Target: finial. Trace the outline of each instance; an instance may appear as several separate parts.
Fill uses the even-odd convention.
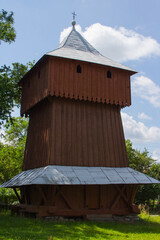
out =
[[[72,23],[73,29],[76,23],[75,19],[76,13],[74,12],[71,14],[73,15],[73,19]]]

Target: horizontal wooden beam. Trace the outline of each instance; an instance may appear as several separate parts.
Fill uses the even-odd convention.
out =
[[[83,209],[85,208],[79,209],[59,209],[55,207],[51,206],[46,206],[28,205],[20,204],[19,207],[23,212],[36,213],[42,216],[42,215],[45,216],[82,216],[92,214],[103,214],[122,215],[126,215],[132,213],[130,208],[117,209],[97,209],[96,210],[90,209]]]

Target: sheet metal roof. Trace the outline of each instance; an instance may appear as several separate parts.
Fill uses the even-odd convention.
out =
[[[47,55],[66,58],[84,61],[98,64],[105,65],[122,69],[130,71],[135,73],[136,71],[132,69],[114,61],[102,55],[89,43],[76,31],[75,27],[74,26],[72,30],[70,33],[62,42],[56,50],[49,52],[45,55]]]
[[[14,177],[10,180],[0,186],[1,187],[17,187],[25,185],[41,184],[50,185],[67,185],[100,184],[147,184],[160,183],[159,181],[139,172],[132,169],[128,167],[122,168],[98,167],[89,167],[67,166],[63,166],[47,165],[49,166],[28,170],[24,171]]]

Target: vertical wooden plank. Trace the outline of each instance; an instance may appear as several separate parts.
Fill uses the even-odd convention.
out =
[[[128,167],[128,160],[126,148],[125,141],[124,133],[123,128],[121,117],[120,113],[119,115],[119,122],[118,120],[119,125],[120,139],[121,139],[120,142],[121,140],[121,145],[123,156],[122,155],[123,161],[122,163],[121,161],[122,166],[124,167]]]
[[[55,128],[55,118],[56,120],[55,115],[55,97],[52,97],[52,106],[50,112],[51,110],[51,120],[52,124],[50,124],[50,132],[51,130],[50,135],[50,154],[49,165],[51,164],[55,164],[55,151],[56,153],[55,142],[56,138],[55,133],[56,129]]]
[[[78,99],[81,100],[82,100],[83,90],[83,85],[85,84],[83,80],[84,74],[84,66],[81,62],[80,67],[81,65],[81,71],[83,72],[79,73],[78,74]]]
[[[86,108],[87,125],[87,130],[86,134],[89,136],[87,137],[88,143],[88,147],[87,152],[88,150],[88,156],[89,166],[94,166],[94,161],[93,151],[92,147],[93,149],[92,141],[93,143],[92,133],[93,129],[92,120],[92,110],[91,112],[92,108],[91,110],[92,105],[91,103],[87,103]]]
[[[92,140],[91,145],[91,149],[93,156],[93,161],[92,159],[94,166],[98,166],[98,138],[97,134],[98,136],[97,131],[98,131],[97,126],[97,119],[96,106],[97,104],[95,103],[93,104],[89,104],[92,106],[90,106],[92,111],[92,115],[90,115],[91,119],[90,119],[92,127],[91,132],[91,140],[92,138],[91,142]]]
[[[113,165],[114,167],[114,150],[113,145],[114,147],[113,136],[113,132],[111,118],[112,120],[111,116],[112,112],[111,107],[109,104],[107,109],[106,107],[106,114],[107,128],[108,136],[107,134],[108,141],[109,157],[108,165],[112,167]]]
[[[85,66],[85,70],[84,75],[85,73],[84,79],[85,83],[84,94],[84,100],[88,100],[89,92],[89,87],[90,89],[88,77],[89,68],[89,64],[88,64],[86,65]]]
[[[97,75],[96,66],[95,68],[92,64],[91,66],[91,98],[92,98],[94,102],[96,102],[97,96]]]
[[[72,146],[71,150],[72,154],[72,161],[74,162],[76,158],[77,162],[78,165],[77,147],[77,116],[76,107],[76,103],[73,99],[72,110],[72,130],[71,134],[72,142]]]
[[[82,126],[83,136],[82,142],[83,146],[82,144],[83,158],[83,166],[89,166],[89,160],[88,147],[89,149],[88,143],[88,139],[89,137],[87,133],[88,130],[87,125],[87,109],[89,108],[85,107],[89,104],[83,101],[82,112],[83,116],[82,120],[83,118],[83,128]]]
[[[73,102],[69,100],[68,101],[67,113],[66,120],[66,160],[70,166],[71,165],[75,163],[74,162],[71,155],[72,141],[72,122],[71,124],[72,116],[72,108]],[[65,162],[64,163],[65,165]]]
[[[55,88],[55,94],[57,97],[60,96],[59,80],[59,64],[58,59],[55,59],[54,66],[54,76],[55,82],[54,80]]]
[[[55,141],[56,145],[55,144],[56,152],[56,164],[59,165],[61,164],[61,159],[62,147],[61,136],[62,132],[61,134],[62,128],[62,115],[61,111],[62,111],[61,107],[61,103],[59,99],[57,99],[56,103],[55,118],[55,129],[56,129],[55,133],[56,139]]]
[[[77,119],[76,126],[77,124],[76,129],[77,136],[76,134],[77,142],[77,154],[78,164],[81,165],[82,165],[83,161],[82,156],[82,131],[81,116],[81,103],[78,99],[76,103],[76,121]]]
[[[114,98],[115,104],[119,104],[118,95],[118,90],[119,92],[118,87],[118,71],[116,70],[114,70],[114,95],[115,93]]]
[[[103,104],[98,103],[96,104],[97,108],[96,106],[97,114],[97,144],[98,148],[97,146],[98,153],[97,151],[98,159],[98,165],[101,166],[105,166],[105,162],[104,149],[105,148],[104,143],[104,136],[103,134],[104,130],[102,126],[103,126],[103,121],[102,116],[103,106],[104,108]]]
[[[97,185],[86,185],[86,204],[88,207],[88,209],[98,209],[99,207],[99,186]]]
[[[92,94],[91,90],[92,78],[91,68],[91,64],[89,64],[88,67],[88,100],[91,101],[92,99]]]
[[[109,166],[110,164],[110,155],[109,140],[110,140],[108,134],[108,126],[107,128],[108,123],[108,119],[106,119],[106,113],[107,109],[105,108],[109,107],[105,104],[103,104],[102,107],[101,115],[102,123],[102,134],[103,148],[104,154],[105,166]]]
[[[132,190],[129,202],[131,206],[133,203],[135,198],[136,192],[138,188],[138,185],[132,185]]]
[[[115,137],[117,142],[116,143],[116,165],[114,166],[120,167],[122,166],[121,162],[123,162],[123,153],[122,151],[121,140],[119,126],[118,122],[119,122],[120,107],[118,105],[115,109],[114,117],[115,119],[115,127],[116,135]]]
[[[96,67],[97,75],[97,80],[96,78],[97,86],[97,94],[96,99],[97,97],[97,102],[101,102],[101,98],[103,97],[103,88],[101,91],[101,87],[103,84],[103,80],[101,74],[102,68],[98,67]]]

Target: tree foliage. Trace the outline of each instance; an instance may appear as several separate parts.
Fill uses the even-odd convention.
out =
[[[12,124],[10,120],[7,124],[4,125],[4,131],[3,142],[0,143],[0,184],[1,184],[6,181],[7,181],[16,175],[21,172],[22,168],[23,159],[27,133],[28,123],[28,119],[27,119],[19,117],[17,118],[12,118]],[[2,203],[6,203],[11,204],[16,201],[17,201],[17,199],[12,189],[10,189],[0,188],[0,202]]]
[[[148,175],[158,180],[160,180],[160,164],[158,163],[150,157],[147,150],[145,148],[143,152],[141,152],[133,148],[132,143],[131,144],[130,140],[126,140],[127,155],[128,155],[129,162],[129,166],[134,169],[138,171]],[[136,203],[140,204],[145,204],[145,203],[149,204],[149,201],[157,199],[160,194],[160,185],[158,184],[150,184],[148,185],[140,185],[137,191],[136,197],[135,199]]]
[[[14,41],[15,41],[16,35],[16,34],[15,30],[13,26],[14,23],[13,12],[10,12],[8,15],[8,12],[3,9],[2,10],[0,13],[0,41],[2,41],[10,43]]]
[[[20,86],[19,88],[18,83],[20,80],[27,72],[33,65],[34,64],[30,62],[26,65],[18,63],[14,63],[13,62],[12,67],[8,66],[5,65],[0,68],[0,103],[1,101],[0,110],[0,114],[1,124],[6,120],[8,121],[11,117],[12,111],[15,106],[19,107],[20,103],[21,91]]]
[[[21,92],[19,85],[18,87],[18,83],[22,77],[26,74],[29,69],[33,66],[34,62],[32,63],[30,62],[26,65],[15,62],[17,63],[12,63],[12,67],[4,65],[0,67],[0,120],[0,125],[2,125],[6,119],[7,121],[11,118],[13,107],[18,106],[19,108]],[[15,41],[16,35],[15,30],[13,26],[14,20],[13,16],[13,12],[9,13],[6,12],[8,11],[2,10],[0,13],[0,41],[3,41],[9,43]]]
[[[21,171],[23,159],[26,140],[28,124],[28,119],[27,119],[19,117],[17,118],[12,118],[12,124],[10,120],[4,127],[5,132],[3,138],[5,142],[4,143],[0,142],[0,183],[4,182],[10,179]]]

